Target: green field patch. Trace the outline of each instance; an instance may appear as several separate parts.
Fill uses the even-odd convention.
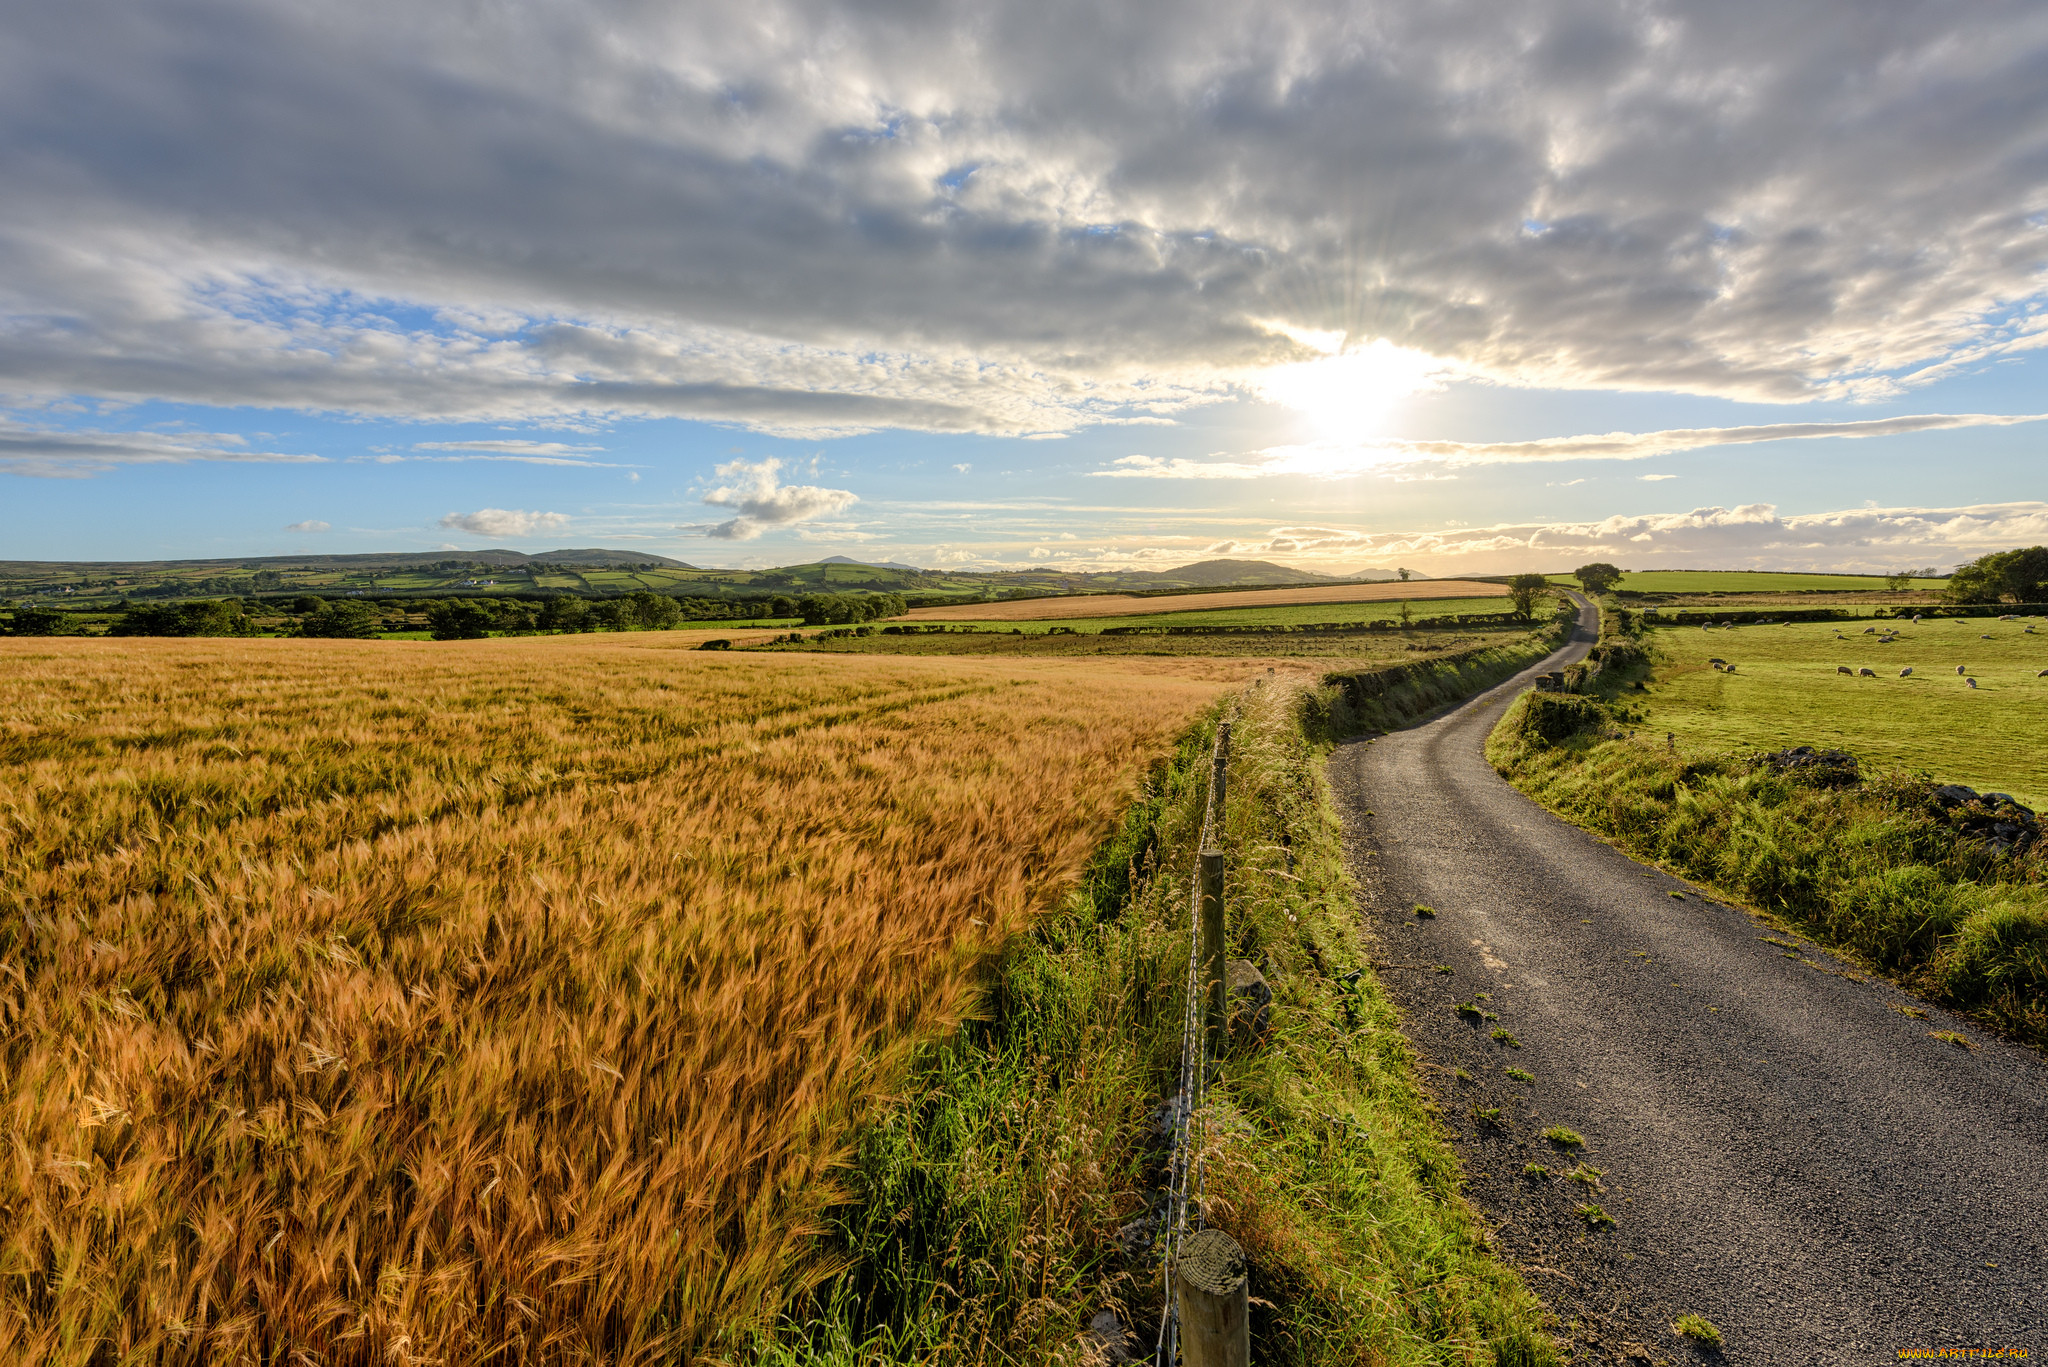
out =
[[[1258,608],[1216,609],[1111,617],[1090,617],[1021,621],[946,622],[950,629],[1009,632],[1017,627],[1030,634],[1041,634],[1056,628],[1079,633],[1098,633],[1107,628],[1162,630],[1172,627],[1207,627],[1218,628],[1364,624],[1371,621],[1399,621],[1404,600],[1350,603],[1300,604]],[[1509,600],[1498,597],[1406,601],[1410,614],[1416,620],[1466,614],[1496,614],[1509,610]]]
[[[1673,734],[1686,750],[1778,749],[1801,744],[1848,750],[1869,765],[1925,771],[1944,781],[2011,793],[2030,806],[2048,805],[2048,679],[2035,676],[2048,667],[2048,617],[2004,622],[1993,619],[1953,619],[1901,624],[1889,645],[1855,625],[1799,624],[1712,630],[1665,628],[1648,633],[1665,659],[1643,707],[1647,731]],[[1711,667],[1712,656],[1735,665],[1734,674]],[[1876,678],[1836,671],[1872,669]]]
[[[1749,593],[1881,591],[1887,587],[1882,575],[1810,574],[1774,572],[1662,570],[1625,573],[1617,588],[1626,593]],[[1910,587],[1915,590],[1941,589],[1947,582],[1946,578],[1914,579]],[[1554,583],[1576,586],[1577,581],[1569,574],[1553,574],[1547,577]]]

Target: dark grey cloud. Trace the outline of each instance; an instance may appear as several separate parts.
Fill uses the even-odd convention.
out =
[[[797,433],[903,428],[1025,434],[1178,411],[1301,349],[1274,326],[1382,337],[1518,382],[1673,388],[1765,399],[1887,392],[1897,374],[2037,344],[2048,197],[2048,9],[2027,1],[1573,0],[1230,4],[1217,0],[851,3],[500,5],[481,10],[243,0],[19,6],[0,46],[0,391],[303,407],[448,419],[675,413]]]

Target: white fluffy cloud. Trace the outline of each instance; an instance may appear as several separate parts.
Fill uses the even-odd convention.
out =
[[[1136,455],[1119,458],[1109,468],[1089,473],[1103,478],[1250,479],[1287,475],[1338,478],[1435,462],[1449,467],[1591,460],[1635,460],[1712,447],[1789,440],[1872,438],[1928,431],[1985,426],[2006,426],[2048,420],[2048,415],[1929,414],[1854,421],[1761,424],[1721,428],[1676,429],[1644,433],[1615,432],[1514,442],[1478,443],[1450,441],[1385,440],[1362,445],[1333,443],[1269,448],[1243,456],[1197,460]],[[1675,476],[1647,474],[1649,481]]]
[[[746,6],[515,1],[475,11],[375,0],[334,7],[260,0],[72,0],[11,14],[0,55],[0,393],[307,407],[410,417],[516,420],[572,413],[686,415],[792,433],[903,428],[1047,436],[1093,422],[1159,420],[1316,352],[1303,338],[1381,339],[1513,382],[1676,389],[1770,399],[1874,392],[2048,342],[2041,312],[2048,8],[1938,0],[1535,0],[1505,9],[1495,1],[948,0],[899,7],[842,0],[759,0]]]
[[[459,530],[483,536],[523,537],[538,531],[560,528],[569,522],[569,518],[562,513],[484,508],[470,513],[450,513],[440,519],[437,525],[444,529]]]
[[[320,533],[332,530],[332,525],[326,521],[316,520],[306,520],[287,525],[284,530],[297,533]]]
[[[1615,516],[1596,521],[1513,524],[1441,530],[1375,533],[1343,528],[1296,526],[1275,528],[1264,540],[1221,542],[1211,553],[1282,557],[1306,564],[1399,559],[1439,576],[1559,568],[1575,558],[1608,558],[1629,568],[1746,568],[1881,571],[1907,564],[1956,563],[1993,550],[2048,542],[2048,502],[2019,502],[1952,508],[1869,508],[1786,516],[1769,503],[1697,508],[1685,512]]]
[[[853,492],[806,485],[783,485],[780,480],[781,460],[769,457],[756,463],[738,459],[715,467],[718,475],[730,482],[705,493],[702,501],[709,506],[735,509],[738,515],[722,523],[687,527],[680,530],[723,540],[752,540],[768,530],[785,527],[843,511],[859,500]]]

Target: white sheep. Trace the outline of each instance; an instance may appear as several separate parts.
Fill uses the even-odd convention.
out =
[[[1987,640],[1992,639],[1991,635],[1987,634],[1980,635],[1980,639]]]
[[[1859,677],[1868,677],[1874,679],[1878,677],[1873,669],[1866,667],[1862,667],[1858,672]]]
[[[1731,663],[1725,666],[1725,672],[1730,673],[1736,673],[1737,666]]]
[[[1913,667],[1907,666],[1900,671],[1898,677],[1903,678],[1911,676],[1913,672]]]
[[[1965,674],[1966,670],[1965,666],[1959,664],[1955,669],[1955,673],[1960,676]]]
[[[2038,672],[2036,676],[2038,678],[2048,678],[2048,669],[2045,669]]]
[[[1968,687],[1973,690],[1978,687],[1977,681],[1973,678],[1966,678],[1965,682]]]
[[[1922,620],[1920,614],[1915,614],[1912,620],[1916,625]]]
[[[1878,629],[1874,626],[1864,628],[1863,634],[1875,634]]]

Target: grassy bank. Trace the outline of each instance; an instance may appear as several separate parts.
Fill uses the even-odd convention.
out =
[[[1744,902],[1928,996],[2035,1045],[2048,1045],[2048,867],[2039,848],[2020,855],[1998,852],[1959,829],[1974,808],[1939,803],[1936,777],[1879,761],[1865,763],[1853,779],[1836,770],[1785,768],[1756,747],[1665,746],[1663,681],[1690,668],[1666,656],[1647,695],[1632,689],[1648,665],[1600,677],[1587,697],[1526,696],[1508,711],[1487,749],[1496,768],[1542,804],[1626,849]],[[1924,739],[1931,764],[1943,753],[1969,753],[1971,730],[1952,719]],[[1880,704],[1875,685],[1859,705],[1869,717]],[[1730,693],[1744,686],[1740,673],[1724,685]],[[1808,740],[1779,730],[1772,740]]]
[[[1190,878],[1215,715],[1152,773],[1144,794],[1066,903],[1003,954],[979,1019],[921,1052],[899,1101],[865,1131],[830,1238],[844,1269],[754,1352],[766,1363],[1043,1362],[1070,1346],[1093,1315],[1111,1308],[1150,1345],[1162,1296],[1155,1252],[1120,1244],[1120,1228],[1141,1235],[1164,1153],[1153,1116],[1176,1076]],[[1237,710],[1225,842],[1233,954],[1261,965],[1275,994],[1270,1042],[1227,1056],[1212,1089],[1207,1145],[1207,1217],[1242,1243],[1251,1260],[1254,1360],[1264,1363],[1553,1363],[1540,1305],[1491,1251],[1416,1076],[1413,1057],[1373,973],[1340,854],[1340,832],[1320,765],[1325,736],[1341,728],[1393,722],[1504,676],[1548,646],[1528,643],[1445,664],[1409,667],[1376,690],[1356,676],[1310,688],[1278,681],[1249,688]]]

